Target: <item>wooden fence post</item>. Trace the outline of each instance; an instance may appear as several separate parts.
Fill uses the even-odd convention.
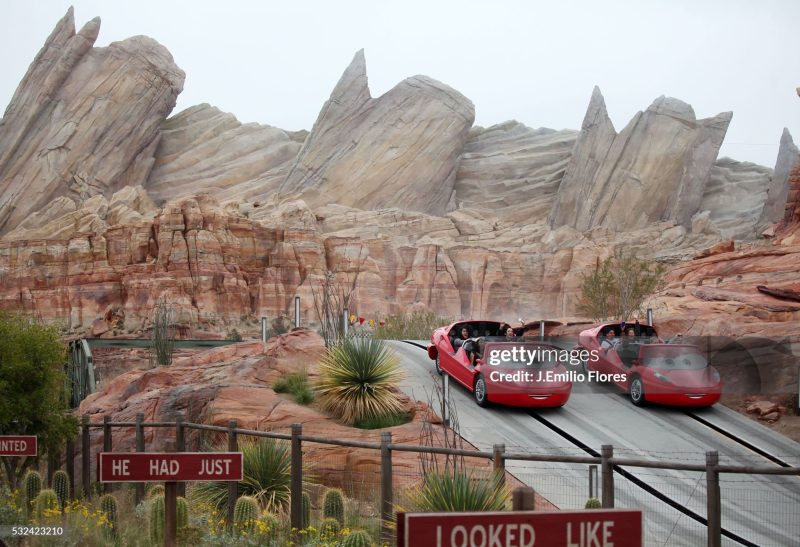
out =
[[[535,510],[535,492],[532,487],[522,486],[513,490],[512,495],[512,511],[531,511]]]
[[[300,437],[302,434],[302,424],[294,423],[291,429],[291,467],[290,518],[291,528],[299,530],[303,528],[302,507],[302,483],[303,479],[302,460],[302,445]]]
[[[144,413],[137,413],[136,418],[135,440],[137,452],[145,452],[144,428],[143,427]],[[144,499],[145,493],[145,483],[135,483],[135,502],[137,505]]]
[[[70,500],[75,499],[75,471],[74,467],[75,461],[75,445],[74,440],[70,439],[66,445],[66,461],[65,461],[70,493]]]
[[[504,457],[505,449],[505,444],[494,444],[493,447],[493,468],[495,472],[499,473],[501,485],[505,483],[505,461]]]
[[[103,452],[112,452],[112,429],[109,424],[111,420],[109,415],[103,415]],[[104,493],[112,493],[112,483],[104,483]]]
[[[708,547],[721,547],[721,505],[718,464],[719,466],[719,455],[717,451],[708,451],[706,455],[707,506],[707,543]]]
[[[382,432],[381,437],[381,538],[383,542],[391,543],[393,536],[391,525],[393,513],[393,488],[392,465],[392,453],[390,447],[392,440],[392,432]]]
[[[82,415],[82,422],[82,485],[84,497],[88,499],[91,495],[90,464],[90,440],[89,417],[88,415]]]
[[[238,496],[238,483],[234,481],[230,481],[228,484],[228,497],[226,521],[227,525],[229,528],[233,525],[235,504]],[[237,430],[236,432],[237,420],[230,420],[228,427],[228,452],[238,452]]]
[[[165,547],[175,547],[177,543],[177,487],[178,483],[173,481],[167,481],[165,484],[165,496],[164,500],[165,506],[165,516],[164,543]]]
[[[601,459],[602,503],[602,508],[613,508],[615,502],[614,497],[614,475],[612,459],[613,457],[613,445],[603,445],[601,448]]]
[[[185,434],[184,417],[183,413],[177,413],[176,420],[176,452],[185,452]],[[177,495],[180,496],[185,497],[186,493],[186,482],[177,482]]]

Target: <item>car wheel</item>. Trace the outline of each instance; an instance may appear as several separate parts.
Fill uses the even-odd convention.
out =
[[[488,400],[486,390],[486,384],[484,378],[480,375],[478,375],[475,381],[473,394],[475,401],[479,406],[484,407],[488,406]]]
[[[630,394],[631,400],[635,406],[643,406],[645,402],[645,399],[643,383],[640,377],[637,376],[631,380],[630,389]]]
[[[436,371],[439,375],[443,375],[443,369],[441,368],[440,361],[440,357],[438,353],[438,351],[435,360],[435,365]]]

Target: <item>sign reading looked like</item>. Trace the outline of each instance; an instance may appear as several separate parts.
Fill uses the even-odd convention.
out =
[[[0,456],[37,456],[37,436],[0,436]]]
[[[550,546],[575,547],[642,547],[643,541],[642,510],[608,509],[593,510],[546,512],[521,511],[503,512],[443,513],[398,513],[397,526],[397,547],[406,547],[426,545],[433,547],[523,547]]]
[[[243,476],[242,452],[216,453],[122,453],[100,452],[98,460],[98,482],[169,482],[208,481],[241,481]]]

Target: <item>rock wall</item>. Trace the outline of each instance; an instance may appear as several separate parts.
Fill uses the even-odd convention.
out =
[[[377,99],[371,98],[367,84],[366,68],[363,51],[359,51],[340,79],[321,111],[293,167],[278,190],[283,193],[299,193],[311,207],[333,203],[367,209],[393,207],[433,214],[442,214],[451,207],[461,152],[474,119],[474,107],[468,99],[450,87],[425,76],[408,78]]]
[[[688,228],[692,217],[697,211],[710,172],[728,127],[732,113],[723,113],[711,118],[697,120],[691,106],[676,99],[661,97],[655,100],[645,112],[639,112],[620,133],[616,133],[607,114],[604,100],[599,90],[595,88],[581,129],[565,172],[550,219],[550,227],[570,226],[582,231],[601,226],[621,231],[643,228],[652,222],[672,220]]]
[[[85,199],[95,195],[109,195],[123,186],[141,184],[147,179],[159,137],[160,126],[174,106],[183,85],[184,73],[175,65],[169,51],[149,37],[139,36],[116,42],[104,48],[92,48],[100,27],[100,18],[91,19],[76,35],[72,7],[57,25],[32,63],[10,102],[0,123],[0,233],[8,232],[29,216],[59,196]]]
[[[800,150],[794,143],[791,135],[787,128],[784,128],[781,138],[773,176],[768,188],[766,201],[758,224],[762,226],[779,222],[783,219],[789,191],[789,176],[792,168],[800,162]]]

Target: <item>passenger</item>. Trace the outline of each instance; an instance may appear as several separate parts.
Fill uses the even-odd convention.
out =
[[[602,341],[601,345],[601,349],[603,349],[607,352],[610,349],[616,347],[618,341],[615,338],[615,332],[612,328],[606,335],[606,338]]]
[[[634,335],[637,337],[641,337],[643,333],[642,331],[642,327],[638,318],[639,317],[635,318],[634,327]]]
[[[470,338],[469,330],[467,326],[463,326],[460,330],[458,335],[454,338],[453,345],[453,349],[457,349],[463,345],[466,340]]]

